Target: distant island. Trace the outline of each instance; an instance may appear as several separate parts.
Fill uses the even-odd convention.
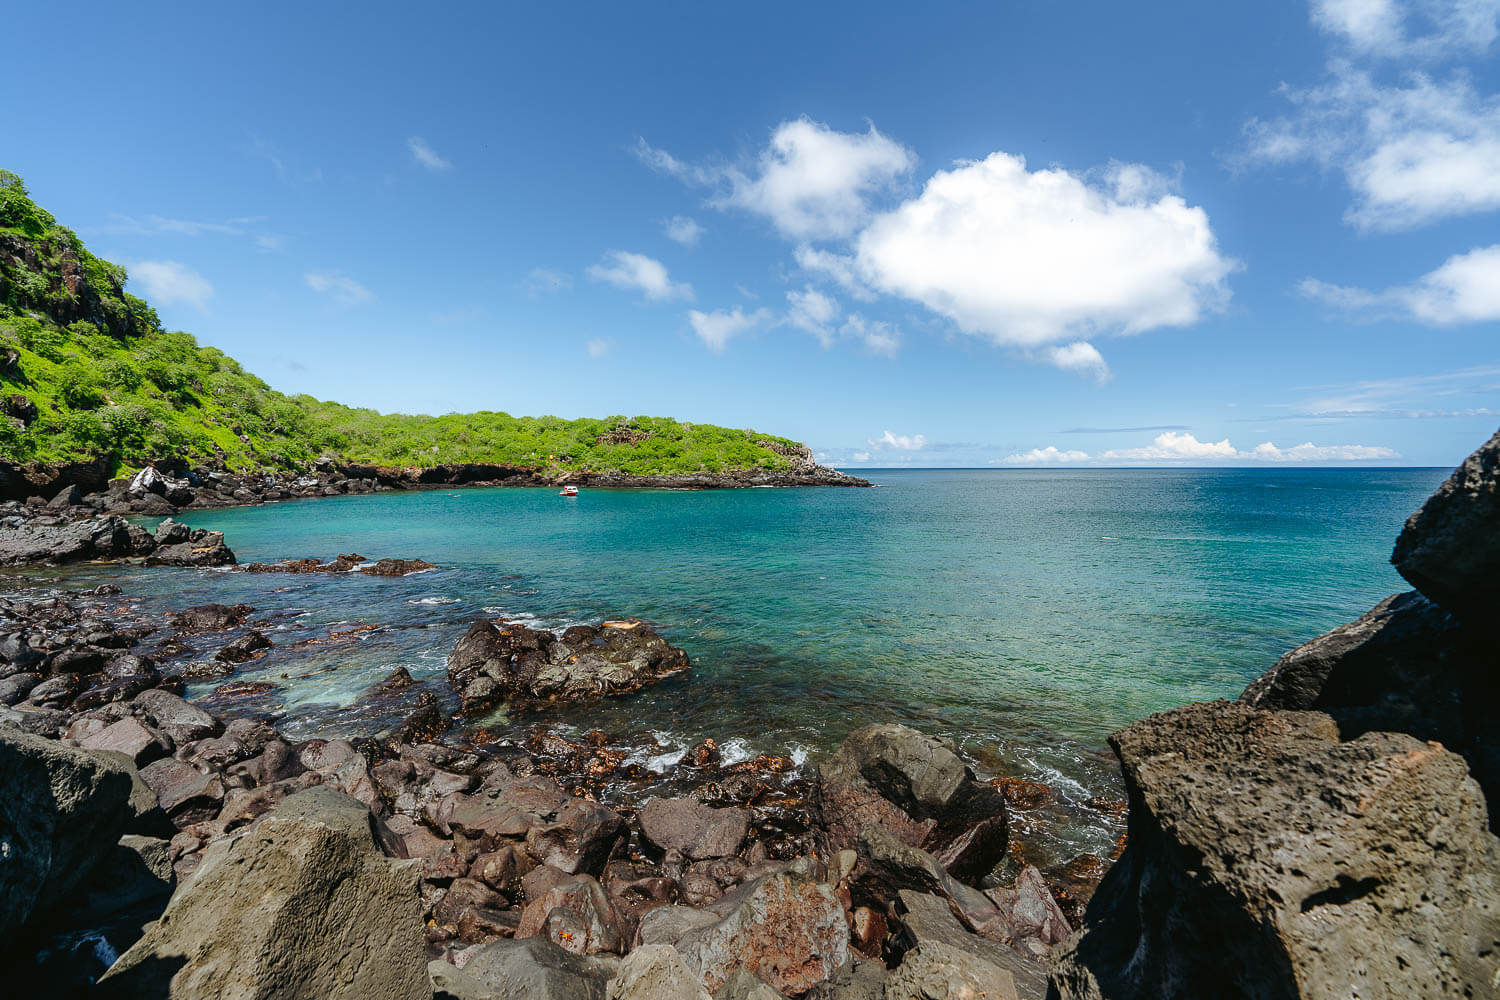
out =
[[[190,333],[165,330],[150,304],[125,290],[126,270],[91,254],[80,238],[32,200],[20,176],[0,169],[0,493],[23,495],[76,484],[96,490],[112,477],[154,464],[177,470],[212,469],[239,475],[297,473],[319,463],[349,466],[394,484],[539,483],[581,482],[618,486],[869,485],[817,464],[810,449],[794,440],[758,432],[647,416],[591,418],[521,417],[491,411],[437,416],[384,413],[276,391],[221,350],[200,346]]]

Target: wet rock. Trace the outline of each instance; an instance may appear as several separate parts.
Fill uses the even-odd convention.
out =
[[[8,942],[31,919],[69,900],[91,877],[96,866],[109,856],[131,817],[129,802],[132,786],[129,774],[104,755],[96,755],[0,725],[0,854],[0,931]]]
[[[435,961],[428,964],[428,975],[434,1000],[605,1000],[606,984],[613,970],[597,960],[571,954],[546,939],[532,938],[524,940],[500,941],[485,945],[472,954],[461,970],[446,962]]]
[[[621,964],[617,975],[608,983],[607,1000],[710,1000],[709,994],[702,988],[696,977],[687,967],[676,949],[668,945],[647,945],[632,951]]]
[[[410,714],[398,729],[395,735],[397,742],[406,744],[435,742],[450,726],[450,720],[434,705],[427,705]]]
[[[1484,799],[1459,756],[1402,734],[1372,733],[1341,743],[1333,721],[1320,713],[1269,712],[1223,702],[1193,705],[1143,720],[1111,737],[1130,795],[1128,846],[1089,904],[1082,931],[1055,960],[1051,983],[1058,997],[1346,996],[1354,983],[1359,995],[1412,997],[1478,995],[1491,989],[1500,969],[1500,843],[1486,827]]]
[[[383,558],[372,564],[361,567],[359,572],[366,575],[390,577],[403,576],[438,568],[435,565],[420,559],[399,559]]]
[[[583,700],[599,696],[627,694],[688,669],[688,657],[646,625],[636,621],[604,622],[590,639],[572,644],[552,634],[517,624],[496,625],[486,619],[475,622],[449,655],[447,669],[450,682],[459,694],[466,712],[481,709],[507,699],[513,708],[532,707],[545,702]],[[572,632],[577,640],[582,633]]]
[[[152,689],[139,693],[132,702],[150,725],[164,733],[178,746],[219,735],[223,730],[218,720],[205,711],[162,689]]]
[[[818,768],[817,803],[822,818],[821,849],[825,857],[856,845],[861,833],[874,824],[884,827],[905,843],[928,850],[957,878],[974,885],[1004,859],[1007,841],[1006,807],[1001,791],[979,781],[948,745],[902,725],[874,724],[856,731]]]
[[[112,966],[99,985],[100,995],[210,998],[295,996],[411,1000],[426,988],[416,867],[384,857],[371,830],[372,817],[364,805],[324,787],[293,794],[245,835],[210,846],[191,881],[175,894],[162,918]]]
[[[31,704],[57,709],[66,707],[89,686],[85,676],[75,673],[65,673],[47,678],[30,689],[27,699]]]
[[[272,648],[273,644],[264,634],[255,629],[236,639],[219,650],[215,655],[215,660],[234,664],[243,663],[256,658],[266,650]]]
[[[738,852],[748,833],[749,813],[739,809],[717,809],[703,805],[691,799],[674,799],[652,798],[639,813],[641,831],[646,840],[667,854],[668,858],[696,860],[732,856]]]
[[[0,680],[0,702],[8,706],[17,704],[25,699],[43,678],[40,674],[31,672],[20,672]]]
[[[737,969],[744,968],[783,993],[799,994],[828,978],[849,959],[848,929],[843,909],[831,887],[797,871],[787,871],[753,881],[711,904],[710,909],[721,918],[715,923],[690,933],[675,943],[688,967],[709,992],[717,991]]]
[[[1406,523],[1396,543],[1391,559],[1398,572],[1429,598],[1478,627],[1484,627],[1500,599],[1500,459],[1500,430],[1466,459]]]
[[[218,631],[243,624],[249,615],[255,610],[248,605],[227,606],[215,603],[191,607],[172,615],[172,624],[181,633],[199,633],[211,631]]]

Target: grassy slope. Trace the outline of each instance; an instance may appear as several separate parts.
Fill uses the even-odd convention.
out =
[[[520,418],[497,412],[438,416],[387,414],[277,392],[218,349],[199,346],[191,334],[165,331],[149,304],[124,292],[125,270],[91,255],[76,236],[30,200],[19,177],[0,170],[0,408],[19,414],[25,402],[5,399],[21,395],[39,410],[29,427],[0,414],[0,458],[16,463],[88,460],[105,454],[122,470],[172,456],[238,470],[301,468],[320,454],[376,464],[425,466],[465,462],[506,464],[545,470],[581,470],[658,475],[788,467],[788,459],[774,447],[794,449],[796,442],[755,432],[649,417],[564,420],[556,417]],[[13,366],[3,364],[8,349],[18,356]]]

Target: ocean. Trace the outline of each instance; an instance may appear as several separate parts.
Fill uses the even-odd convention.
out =
[[[984,775],[1009,774],[1046,782],[1072,803],[1119,792],[1116,770],[1105,746],[1107,733],[1150,713],[1199,699],[1232,698],[1284,652],[1407,588],[1387,561],[1399,527],[1446,475],[1447,469],[1280,469],[1148,470],[861,470],[879,489],[764,489],[688,492],[585,489],[574,499],[541,489],[472,489],[378,494],[185,514],[191,526],[222,530],[241,562],[339,554],[427,559],[440,569],[403,578],[262,575],[194,570],[85,568],[58,574],[68,587],[113,581],[154,610],[214,601],[252,604],[277,645],[265,659],[242,667],[237,679],[275,681],[276,691],[246,704],[274,715],[292,738],[368,735],[396,722],[358,699],[369,686],[402,665],[444,698],[446,654],[472,621],[485,615],[550,627],[631,616],[647,619],[692,657],[692,673],[636,695],[509,720],[502,714],[484,721],[495,731],[603,732],[666,746],[650,762],[665,769],[680,751],[703,737],[715,737],[732,757],[767,751],[812,761],[866,722],[895,720],[956,741]],[[1084,819],[1057,850],[1102,849],[1116,830]]]

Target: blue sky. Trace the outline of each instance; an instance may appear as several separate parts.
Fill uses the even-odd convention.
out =
[[[167,323],[227,351],[279,389],[407,413],[483,409],[571,416],[645,413],[757,428],[804,440],[837,465],[1454,464],[1500,425],[1500,0],[1318,0],[1308,6],[1027,2],[980,5],[649,5],[448,6],[292,5],[13,5],[5,19],[14,44],[0,68],[0,163],[101,255],[124,264]]]

